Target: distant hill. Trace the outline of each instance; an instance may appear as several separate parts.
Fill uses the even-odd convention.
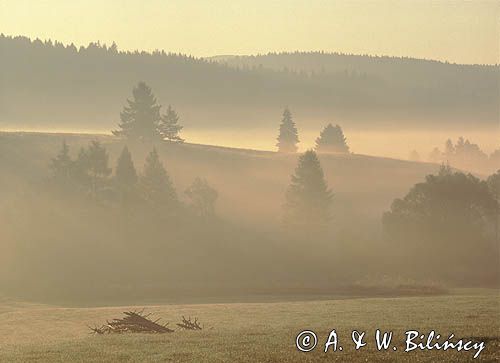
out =
[[[116,125],[120,111],[134,84],[141,80],[148,82],[163,105],[172,104],[179,112],[185,125],[190,127],[209,128],[225,127],[242,128],[269,126],[276,127],[283,107],[287,105],[303,120],[301,128],[316,127],[333,118],[351,126],[401,129],[406,127],[437,128],[461,126],[480,127],[496,127],[498,123],[499,67],[459,65],[413,59],[314,53],[274,54],[244,57],[223,56],[213,59],[202,59],[159,51],[151,53],[141,52],[120,52],[115,45],[107,46],[94,43],[78,49],[72,45],[0,35],[0,128],[21,128],[32,127],[107,131]]]

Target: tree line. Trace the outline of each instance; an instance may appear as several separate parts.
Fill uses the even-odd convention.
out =
[[[83,47],[52,41],[0,35],[0,53],[2,57],[2,82],[7,92],[3,93],[0,117],[9,121],[23,120],[23,124],[49,122],[67,126],[72,122],[80,127],[94,128],[111,119],[114,109],[120,107],[123,89],[140,78],[154,85],[159,95],[172,98],[172,102],[189,110],[195,121],[201,120],[207,107],[219,115],[210,121],[215,125],[222,125],[231,119],[230,110],[269,109],[275,105],[293,104],[299,110],[314,113],[315,118],[338,113],[349,114],[361,126],[365,123],[372,124],[397,117],[404,126],[414,123],[406,117],[409,113],[430,127],[432,121],[438,114],[443,123],[480,123],[486,126],[493,126],[497,118],[496,100],[498,67],[450,65],[427,61],[312,53],[264,56],[233,61],[246,63],[252,61],[248,66],[231,66],[232,59],[224,63],[161,51],[122,51],[114,44],[92,43]],[[79,84],[78,92],[74,92],[74,83]],[[288,65],[289,71],[282,70]]]
[[[60,152],[50,161],[51,177],[51,182],[58,192],[73,195],[80,195],[99,202],[115,202],[125,209],[139,205],[147,206],[151,210],[161,214],[170,215],[181,212],[183,208],[169,174],[165,168],[155,148],[147,155],[142,172],[137,172],[129,150],[126,145],[118,158],[114,173],[109,164],[109,156],[104,146],[98,141],[91,141],[87,148],[81,148],[76,159],[71,158],[69,146],[64,141]],[[219,194],[205,179],[197,177],[193,182],[184,192],[189,201],[188,209],[192,210],[196,215],[207,218],[215,216],[215,205]]]
[[[474,143],[463,137],[459,137],[454,144],[450,138],[444,144],[443,150],[437,147],[434,148],[429,155],[428,160],[432,162],[443,163],[447,163],[455,167],[472,170],[479,168],[484,169],[496,170],[497,167],[500,167],[500,148],[496,149],[489,155],[482,150],[479,145]]]

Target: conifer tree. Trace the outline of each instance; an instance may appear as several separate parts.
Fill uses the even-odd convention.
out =
[[[85,154],[87,167],[87,172],[90,183],[90,192],[95,198],[105,185],[112,171],[109,165],[109,157],[106,150],[98,140],[92,140]]]
[[[292,118],[292,115],[288,108],[285,108],[279,130],[279,135],[277,139],[278,143],[276,145],[278,148],[278,152],[289,153],[296,153],[298,148],[297,145],[299,143],[298,132],[296,126]]]
[[[132,160],[131,154],[125,145],[118,159],[115,174],[114,180],[118,196],[122,204],[127,204],[133,200],[136,195],[136,189],[138,178],[136,170]]]
[[[81,186],[85,188],[88,188],[90,184],[88,172],[89,166],[86,148],[81,147],[79,151],[78,155],[74,163],[73,176],[76,182]]]
[[[319,137],[316,140],[316,152],[328,152],[345,153],[349,153],[349,148],[346,142],[346,139],[342,130],[339,125],[333,126],[330,122],[321,132]]]
[[[160,160],[156,149],[153,149],[147,157],[143,173],[140,179],[140,185],[143,196],[146,202],[157,208],[174,208],[177,204],[177,197],[176,192],[168,174]]]
[[[291,176],[291,183],[288,188],[286,193],[285,216],[285,223],[292,225],[302,226],[317,227],[325,226],[328,222],[330,218],[330,210],[333,197],[332,193],[328,188],[320,162],[315,152],[310,149],[299,157],[298,164],[295,170],[295,174]]]
[[[165,140],[177,142],[183,142],[184,140],[179,136],[179,132],[184,128],[178,124],[179,117],[175,110],[169,105],[166,114],[162,115],[160,120],[158,129],[162,139]]]
[[[132,157],[126,145],[122,151],[118,159],[115,174],[115,181],[119,188],[123,187],[130,188],[136,185],[138,179],[136,170],[132,160]]]
[[[161,117],[160,114],[160,107],[150,87],[144,82],[139,82],[137,86],[133,88],[133,100],[127,99],[127,103],[120,115],[121,121],[119,125],[119,130],[112,131],[114,135],[124,137],[131,140],[140,140],[148,142],[159,140],[161,136],[158,129]]]
[[[68,183],[72,176],[73,161],[71,159],[69,152],[69,147],[64,140],[61,149],[55,158],[51,159],[50,168],[53,174],[53,178],[59,183]]]

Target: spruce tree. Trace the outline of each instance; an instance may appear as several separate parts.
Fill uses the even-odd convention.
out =
[[[330,122],[321,132],[319,137],[316,140],[316,152],[321,152],[349,153],[349,147],[346,142],[346,139],[342,130],[339,125],[333,126]]]
[[[125,145],[118,159],[115,173],[114,182],[118,196],[122,204],[127,204],[136,198],[136,189],[138,178],[136,170],[132,160],[131,154]]]
[[[136,170],[132,160],[132,157],[126,145],[122,151],[118,159],[115,174],[115,182],[119,188],[131,188],[135,186],[138,179]]]
[[[158,129],[161,117],[160,114],[160,107],[150,87],[144,82],[139,82],[137,86],[133,88],[133,100],[127,99],[127,103],[120,115],[121,121],[119,125],[119,130],[112,131],[114,135],[123,137],[132,140],[140,140],[148,142],[159,140],[161,136]]]
[[[89,165],[88,161],[87,152],[85,148],[81,147],[79,151],[78,155],[74,163],[73,172],[73,176],[77,184],[81,187],[85,188],[89,188],[90,183],[90,179],[88,173]]]
[[[177,197],[176,192],[168,174],[160,160],[156,149],[153,149],[147,157],[143,173],[140,179],[140,185],[143,196],[146,202],[156,208],[174,208],[177,204]]]
[[[328,222],[330,218],[330,210],[333,197],[332,193],[328,188],[320,162],[315,152],[310,149],[299,157],[298,164],[295,170],[295,174],[291,176],[291,183],[286,191],[285,218],[286,224],[307,227],[318,227],[325,226]]]
[[[299,143],[298,132],[296,126],[292,118],[292,115],[288,108],[285,108],[279,130],[279,135],[277,139],[278,143],[276,145],[278,148],[278,152],[289,153],[296,153],[298,148],[297,145]]]
[[[90,183],[90,191],[93,197],[96,197],[99,192],[101,192],[107,181],[107,179],[110,175],[112,171],[109,165],[109,157],[106,150],[99,141],[95,140],[90,143],[85,155],[87,167],[87,171]]]
[[[175,110],[169,105],[166,114],[162,115],[160,121],[158,129],[162,139],[165,140],[177,142],[183,142],[184,140],[179,136],[179,132],[184,128],[178,124],[179,117]]]
[[[50,168],[53,174],[53,178],[59,183],[63,184],[68,183],[71,178],[72,174],[73,161],[71,159],[69,152],[69,147],[64,140],[61,149],[55,158],[51,159]]]

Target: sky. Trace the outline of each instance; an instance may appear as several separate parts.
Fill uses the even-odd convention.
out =
[[[23,35],[34,38],[58,40],[68,44],[85,45],[95,40],[109,44],[115,41],[122,50],[150,50],[159,49],[193,55],[199,57],[221,55],[242,55],[286,51],[319,51],[379,55],[405,56],[471,64],[499,64],[500,2],[495,0],[362,0],[113,0],[0,0],[0,32],[9,35]]]

